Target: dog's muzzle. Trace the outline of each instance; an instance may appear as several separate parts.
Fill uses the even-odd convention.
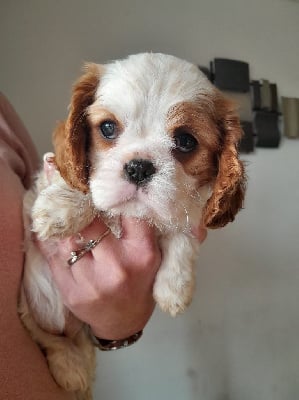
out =
[[[126,179],[127,179],[132,183],[139,186],[149,182],[156,171],[155,167],[151,161],[146,159],[132,159],[132,160],[125,164],[124,167],[124,171]]]

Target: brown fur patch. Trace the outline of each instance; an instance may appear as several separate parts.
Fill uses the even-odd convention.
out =
[[[219,92],[215,91],[216,93],[214,101],[215,107],[215,113],[214,117],[221,136],[221,151],[218,162],[218,172],[211,198],[208,200],[203,217],[203,221],[206,226],[210,228],[217,228],[225,226],[228,222],[232,222],[236,214],[243,206],[246,184],[246,177],[243,163],[239,159],[237,148],[239,142],[243,134],[242,130],[240,126],[240,122],[235,110],[236,108],[234,103],[227,99]]]
[[[238,158],[237,146],[242,134],[239,119],[235,112],[235,107],[233,103],[225,98],[219,91],[215,90],[209,98],[199,99],[194,102],[183,102],[176,105],[169,111],[167,119],[167,129],[173,137],[176,131],[182,131],[192,134],[198,142],[198,146],[190,153],[181,153],[175,151],[174,155],[182,165],[186,173],[196,178],[198,187],[208,183],[213,183],[213,192],[204,210],[203,217],[203,224],[210,228],[222,227],[233,220],[237,212],[242,208],[244,197],[246,180],[243,163]]]
[[[216,127],[211,118],[205,105],[200,103],[183,102],[174,106],[169,112],[167,118],[167,129],[173,137],[178,132],[186,132],[194,136],[199,145],[190,153],[184,153],[174,150],[174,156],[182,165],[186,173],[197,178],[198,183],[198,187],[210,182],[217,176],[217,155],[220,150],[220,138]]]
[[[89,138],[89,126],[86,119],[86,110],[94,100],[95,93],[99,83],[100,77],[100,73],[99,66],[95,64],[86,64],[86,71],[80,79],[74,84],[72,95],[69,114],[66,121],[59,124],[54,132],[53,139],[55,154],[55,160],[57,167],[61,174],[68,184],[75,188],[85,192],[89,191],[88,184],[88,175],[89,163],[87,157],[87,150]]]

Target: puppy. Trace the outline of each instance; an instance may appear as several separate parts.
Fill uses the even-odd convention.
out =
[[[27,253],[20,310],[22,319],[34,338],[45,351],[51,372],[58,383],[66,389],[76,391],[78,400],[91,398],[91,384],[95,366],[93,347],[85,325],[71,338],[65,332],[65,323],[68,313],[52,280],[47,264],[30,236],[29,227],[42,240],[62,238],[79,233],[99,212],[116,234],[117,216],[124,215],[144,219],[157,228],[163,259],[154,284],[154,296],[161,309],[174,316],[184,311],[191,300],[194,288],[194,262],[199,246],[191,231],[202,223],[209,228],[219,228],[234,220],[235,215],[242,207],[245,189],[244,166],[238,157],[237,146],[242,134],[239,121],[232,104],[211,84],[195,65],[168,55],[158,54],[140,54],[105,65],[87,64],[85,72],[74,86],[67,120],[59,125],[54,133],[55,170],[50,178],[44,169],[39,173],[35,185],[26,195],[24,205]],[[60,336],[50,332],[60,332]]]

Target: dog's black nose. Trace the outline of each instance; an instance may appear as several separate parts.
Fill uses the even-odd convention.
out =
[[[128,180],[133,183],[137,185],[139,185],[149,182],[156,170],[153,164],[150,160],[142,159],[132,159],[132,160],[125,164],[124,169],[125,175]]]

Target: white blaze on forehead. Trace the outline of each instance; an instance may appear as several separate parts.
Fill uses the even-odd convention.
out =
[[[213,91],[212,85],[200,70],[194,65],[175,57],[162,54],[146,53],[132,56],[124,60],[114,62],[105,66],[104,73],[101,78],[99,87],[96,94],[96,101],[95,103],[107,108],[117,115],[125,123],[128,121],[142,119],[143,123],[150,122],[165,117],[170,108],[177,103],[184,101],[192,101],[203,96],[204,98]]]

